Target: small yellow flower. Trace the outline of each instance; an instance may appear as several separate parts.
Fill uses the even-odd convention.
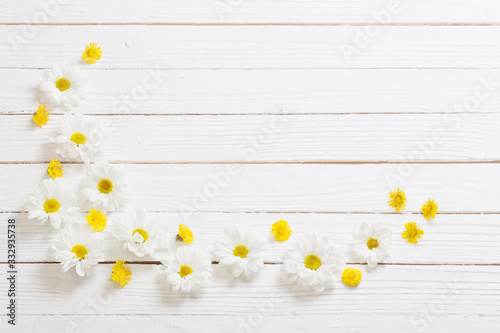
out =
[[[341,279],[342,277],[343,282],[348,286],[357,286],[360,282],[362,278],[362,274],[359,269],[353,268],[346,268],[343,273]]]
[[[436,217],[436,213],[439,213],[438,208],[438,206],[435,200],[427,199],[429,200],[425,203],[424,204],[421,209],[422,211],[422,216],[426,218],[428,220],[433,219]]]
[[[288,240],[292,232],[292,231],[287,221],[283,220],[279,220],[272,225],[271,232],[274,236],[275,240],[282,242]]]
[[[92,64],[96,63],[96,61],[101,59],[101,52],[102,54],[101,48],[97,46],[98,45],[94,43],[90,43],[86,48],[82,56],[85,62]]]
[[[107,222],[107,218],[104,213],[95,209],[91,209],[86,217],[86,222],[87,220],[88,225],[90,225],[93,231],[97,231],[101,232],[106,228]]]
[[[179,226],[179,232],[176,237],[176,240],[183,241],[187,243],[192,243],[194,239],[192,231],[185,225],[181,224]]]
[[[115,281],[119,286],[123,288],[124,286],[128,284],[132,277],[132,274],[125,261],[117,260],[114,266],[112,267],[111,280]]]
[[[63,166],[61,165],[59,160],[51,159],[50,163],[48,163],[47,173],[51,176],[52,179],[54,179],[58,177],[62,177],[63,175]]]
[[[398,188],[392,192],[389,193],[389,197],[390,199],[388,202],[390,207],[392,208],[396,208],[396,212],[403,211],[405,208],[406,204],[406,200],[407,200],[404,192]]]
[[[33,122],[40,128],[47,124],[49,120],[50,116],[49,117],[50,111],[51,110],[46,109],[46,106],[41,104],[40,106],[39,104],[37,111],[34,113],[33,118]]]
[[[414,222],[409,222],[405,224],[406,231],[402,232],[402,237],[412,244],[416,244],[418,243],[418,239],[421,239],[424,232],[423,230],[419,229],[419,226]]]

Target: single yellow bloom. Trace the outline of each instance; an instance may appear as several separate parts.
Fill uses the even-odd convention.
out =
[[[71,252],[73,252],[78,259],[80,260],[84,259],[88,252],[85,246],[83,245],[78,244],[73,246]]]
[[[322,262],[321,260],[318,256],[314,255],[309,255],[305,258],[304,263],[305,267],[311,270],[316,270],[321,266]]]
[[[244,245],[239,245],[235,247],[233,251],[233,255],[242,258],[246,258],[249,252],[248,248]]]
[[[101,232],[106,228],[107,222],[107,218],[104,213],[100,211],[95,209],[91,209],[86,217],[86,222],[87,220],[88,225],[90,225],[93,231],[97,231]]]
[[[52,179],[54,179],[58,177],[62,177],[63,175],[63,166],[61,165],[59,160],[51,159],[50,163],[48,163],[47,173],[51,176]]]
[[[121,260],[117,260],[114,266],[112,267],[111,280],[115,281],[119,286],[123,288],[124,286],[128,284],[132,277],[132,274],[130,270],[127,266],[126,262]]]
[[[436,217],[436,213],[439,213],[438,208],[438,206],[435,200],[427,199],[429,200],[425,203],[424,204],[421,209],[422,211],[422,216],[426,218],[428,220],[433,219]]]
[[[406,204],[406,200],[407,200],[404,192],[398,188],[392,192],[389,193],[389,197],[390,199],[388,202],[390,207],[396,209],[396,212],[403,211],[405,208]]]
[[[101,55],[102,53],[101,48],[97,46],[98,45],[94,43],[90,43],[86,48],[82,56],[82,60],[83,58],[85,62],[92,64],[96,63],[96,61],[101,59]]]
[[[292,232],[292,231],[287,221],[283,220],[279,220],[272,225],[271,232],[274,236],[275,240],[282,242],[288,240]]]
[[[424,234],[424,231],[420,229],[419,228],[418,224],[414,222],[409,222],[405,224],[406,231],[402,232],[402,237],[412,244],[416,244],[418,243],[418,239],[421,239],[423,234]]]
[[[180,269],[178,273],[181,277],[182,278],[184,278],[189,275],[192,274],[193,271],[191,267],[187,265],[184,265],[180,266]]]
[[[362,278],[362,274],[359,269],[353,268],[346,268],[343,273],[341,279],[342,277],[343,282],[348,286],[357,286],[360,282]]]
[[[183,241],[187,243],[192,243],[194,239],[194,237],[192,232],[186,225],[180,224],[179,227],[179,232],[176,237],[176,240]]]
[[[37,110],[34,114],[33,117],[33,121],[40,128],[47,124],[49,120],[50,116],[50,110],[46,109],[46,106],[41,104],[42,105],[39,105]]]

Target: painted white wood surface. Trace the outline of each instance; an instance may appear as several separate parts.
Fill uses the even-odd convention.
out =
[[[500,70],[430,69],[325,69],[212,70],[205,69],[159,70],[129,69],[106,71],[85,67],[89,82],[86,88],[89,97],[78,107],[78,111],[87,114],[300,114],[387,113],[445,113],[460,112],[477,114],[482,112],[495,113],[500,109]],[[33,93],[37,88],[44,71],[14,68],[0,68],[0,77],[16,77],[14,81],[0,81],[0,113],[32,113],[39,102],[39,96]],[[474,97],[478,86],[485,96],[476,107],[468,100]],[[60,109],[52,109],[52,113],[62,113]],[[464,103],[472,105],[466,109]]]
[[[360,29],[373,29],[372,37],[367,37],[364,42],[357,42],[360,27],[356,26],[199,26],[194,25],[180,26],[140,26],[121,25],[87,26],[3,25],[0,29],[0,60],[2,67],[17,68],[47,68],[56,62],[60,64],[78,61],[84,44],[97,41],[104,49],[104,58],[92,68],[162,68],[249,69],[294,68],[311,69],[334,68],[500,68],[500,46],[497,42],[500,31],[500,26],[364,26]],[[341,47],[349,45],[353,54],[348,57]]]
[[[347,287],[340,281],[325,293],[317,295],[308,291],[300,290],[283,280],[280,265],[267,265],[251,281],[235,280],[217,265],[213,265],[213,278],[203,290],[200,298],[196,299],[189,296],[172,293],[157,270],[157,265],[130,264],[135,277],[125,289],[117,290],[109,279],[112,264],[101,264],[96,266],[93,275],[83,280],[73,271],[63,275],[59,264],[20,265],[19,268],[26,289],[34,292],[19,294],[19,303],[24,305],[24,314],[92,314],[97,310],[84,304],[93,299],[97,302],[110,302],[104,306],[96,306],[100,314],[147,314],[212,315],[243,315],[253,312],[267,303],[275,303],[275,314],[284,316],[294,311],[298,315],[354,314],[359,315],[416,315],[422,306],[430,306],[442,297],[450,304],[444,304],[448,315],[473,315],[500,316],[498,275],[500,271],[498,266],[400,266],[384,265],[368,273],[365,265],[351,265],[360,269],[366,279],[356,288]],[[7,281],[0,281],[0,287],[5,290]]]
[[[500,131],[500,114],[358,114],[354,115],[311,115],[289,116],[264,115],[243,117],[237,116],[116,116],[92,117],[103,133],[102,148],[95,159],[105,159],[124,162],[256,162],[383,161],[406,162],[410,160],[419,162],[438,161],[455,161],[500,160]],[[49,125],[37,132],[30,115],[14,116],[0,116],[0,142],[9,142],[2,151],[2,161],[45,162],[55,157],[56,144],[49,142],[48,138],[58,136],[58,123],[62,116],[52,116]]]
[[[391,264],[480,264],[485,265],[498,263],[500,228],[498,228],[498,214],[488,214],[475,216],[467,214],[442,214],[438,220],[429,224],[420,214],[326,214],[310,213],[306,214],[274,213],[204,213],[192,215],[187,222],[183,213],[154,213],[164,221],[170,242],[168,242],[170,249],[183,245],[175,241],[179,223],[187,223],[194,233],[195,239],[194,246],[208,254],[212,260],[216,260],[212,253],[214,240],[222,233],[224,228],[238,226],[255,230],[270,239],[265,248],[265,262],[282,263],[282,254],[289,246],[288,242],[280,243],[273,241],[270,231],[271,224],[280,219],[288,220],[293,229],[292,240],[310,231],[320,231],[329,236],[339,250],[348,257],[349,253],[348,245],[352,238],[351,231],[358,228],[364,220],[369,223],[382,221],[393,231],[392,249],[391,254],[384,262]],[[57,232],[49,225],[41,226],[38,221],[28,220],[26,213],[2,213],[0,219],[15,218],[18,222],[17,232],[24,236],[18,241],[22,249],[17,259],[22,262],[53,262],[46,248],[57,238]],[[146,260],[159,260],[151,257],[139,258],[124,249],[121,243],[115,241],[110,233],[103,231],[106,261],[111,261],[119,259],[136,262]],[[416,246],[410,246],[400,237],[405,222],[414,221],[424,227],[426,237]],[[110,213],[108,226],[112,226],[122,213]],[[0,237],[6,238],[6,230],[0,230]],[[81,213],[79,221],[85,221],[85,214]],[[475,222],[471,226],[471,218]],[[353,261],[347,258],[348,263]]]
[[[500,4],[494,0],[428,1],[400,1],[401,11],[379,26],[373,14],[389,9],[391,1],[301,1],[178,1],[69,1],[19,1],[5,0],[0,9],[0,39],[0,238],[5,239],[7,218],[18,221],[19,305],[18,328],[7,326],[5,314],[0,312],[1,332],[85,332],[89,331],[246,332],[495,332],[500,324],[499,244],[500,190],[499,162],[500,52]],[[78,110],[112,126],[99,158],[105,157],[125,168],[134,195],[128,207],[141,207],[161,215],[170,225],[172,239],[178,222],[188,223],[195,233],[194,247],[210,252],[215,237],[227,226],[245,226],[268,235],[271,223],[283,217],[293,225],[293,238],[310,231],[325,232],[346,255],[351,230],[364,221],[382,220],[393,230],[393,249],[385,264],[370,272],[362,264],[363,282],[355,289],[339,283],[325,295],[312,295],[288,285],[279,272],[282,253],[290,244],[270,241],[266,248],[266,266],[254,281],[232,281],[214,264],[215,275],[199,300],[171,294],[157,275],[157,266],[127,253],[105,233],[108,262],[118,258],[132,261],[133,281],[123,291],[110,290],[110,262],[99,264],[89,280],[60,272],[60,266],[48,257],[46,247],[57,235],[51,228],[26,219],[25,196],[45,176],[45,162],[56,155],[46,139],[54,132],[62,111],[55,109],[48,126],[40,130],[29,119],[39,102],[36,92],[42,72],[53,64],[77,62],[85,44],[96,41],[103,49],[103,59],[93,66],[81,65],[89,76],[88,97]],[[405,189],[409,200],[406,214],[393,214],[387,205],[387,192],[397,185]],[[418,246],[409,246],[400,236],[404,223],[412,220],[421,224],[426,233]],[[442,213],[429,223],[418,214],[423,202],[430,197],[437,199]],[[273,119],[287,120],[285,128],[263,145],[257,145]],[[83,169],[82,163],[65,164],[65,178],[75,187]],[[446,140],[434,139],[436,150],[422,145],[439,129],[446,133]],[[6,304],[6,279],[0,279],[0,303]],[[340,46],[356,45],[355,55],[345,57]],[[142,96],[135,95],[145,84],[158,82]],[[5,273],[5,247],[1,245],[0,270]],[[220,182],[230,170],[235,172],[226,186]],[[367,42],[361,35],[366,31],[374,32]],[[473,105],[478,93],[490,93]],[[217,195],[202,195],[209,187]],[[37,25],[46,13],[47,21]]]
[[[104,9],[98,0],[58,0],[45,5],[35,0],[26,0],[19,3],[14,0],[4,0],[0,19],[5,22],[15,23],[45,22],[44,17],[32,16],[39,11],[47,13],[47,24],[68,23],[92,23],[96,24],[109,23],[138,23],[142,24],[153,23],[272,23],[376,23],[378,17],[381,22],[396,23],[496,23],[500,22],[500,4],[494,0],[463,0],[450,2],[445,0],[396,1],[378,0],[358,0],[354,1],[344,0],[295,0],[291,1],[279,0],[266,1],[262,0],[251,1],[235,0],[228,1],[192,0],[188,1],[180,0],[165,1],[143,0],[139,2],[128,0],[124,1],[114,0],[106,1],[107,5]],[[379,15],[384,10],[393,13],[389,18]]]
[[[400,179],[398,186],[403,187],[409,199],[405,211],[419,213],[422,205],[428,198],[439,198],[440,212],[445,213],[499,213],[500,191],[500,175],[496,164],[365,164],[359,165],[339,164],[122,164],[129,185],[132,190],[128,208],[140,207],[149,211],[172,212],[186,212],[186,219],[198,212],[339,212],[343,213],[364,212],[394,212],[387,204],[388,192],[393,189],[392,178]],[[46,164],[1,164],[0,169],[0,182],[6,189],[0,200],[0,211],[24,211],[26,196],[38,182],[46,178]],[[84,165],[66,165],[65,175],[68,186],[76,190],[78,182],[83,175]],[[399,169],[413,174],[406,178],[398,176]]]

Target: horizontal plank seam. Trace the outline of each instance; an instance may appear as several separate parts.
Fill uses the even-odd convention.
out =
[[[187,213],[192,212],[196,213],[233,214],[330,214],[345,215],[349,214],[368,215],[378,215],[376,214],[385,215],[399,215],[404,216],[409,214],[416,214],[420,215],[422,211],[414,211],[408,210],[402,213],[394,212],[364,212],[360,211],[352,212],[346,212],[338,211],[340,212],[322,211],[184,211],[156,211],[152,210],[146,212],[151,213]],[[459,212],[461,211],[454,212],[450,212],[440,211],[438,215],[500,215],[500,211],[498,212],[493,211],[491,212]],[[27,214],[27,211],[0,211],[0,214]],[[88,213],[88,211],[81,211],[78,213]],[[119,213],[124,211],[117,211],[114,213]]]
[[[130,165],[229,165],[235,164],[250,165],[269,165],[280,164],[293,165],[297,164],[320,165],[370,165],[393,164],[415,164],[413,165],[428,164],[500,164],[500,160],[485,160],[463,161],[428,161],[420,162],[398,161],[190,161],[154,162],[132,161],[115,161],[109,160],[109,164]],[[51,161],[0,161],[0,165],[36,165],[49,163]],[[83,165],[83,162],[67,162],[63,161],[62,163],[68,165]]]
[[[500,266],[500,263],[378,263],[378,265],[393,266]],[[126,264],[145,265],[160,265],[162,261],[125,261],[128,263]],[[30,265],[35,264],[60,264],[60,262],[52,261],[35,261],[33,262],[16,262],[16,264],[26,264]],[[274,262],[264,262],[264,264],[269,265],[280,265],[284,263],[281,261],[276,261]],[[367,265],[366,263],[346,262],[346,265]],[[115,261],[102,261],[97,264],[115,264]],[[217,261],[210,262],[214,265],[218,265],[220,263]],[[0,265],[7,264],[7,262],[0,262]]]
[[[395,22],[389,23],[381,23],[370,21],[372,22],[359,22],[341,23],[321,22],[301,23],[285,22],[281,23],[277,22],[264,23],[258,22],[234,23],[217,23],[213,22],[199,23],[175,22],[157,22],[153,23],[141,22],[68,22],[61,23],[53,22],[42,23],[22,22],[3,22],[0,26],[201,26],[226,26],[230,27],[237,26],[322,26],[343,27],[356,26],[377,26],[400,27],[418,27],[422,26],[441,27],[457,26],[462,27],[493,27],[500,26],[500,22],[427,22],[399,23]]]

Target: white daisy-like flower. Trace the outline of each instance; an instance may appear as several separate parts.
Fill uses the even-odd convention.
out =
[[[388,228],[384,227],[380,222],[375,223],[370,226],[365,222],[363,222],[359,230],[353,230],[352,235],[353,239],[350,245],[351,251],[351,257],[352,259],[361,263],[367,263],[370,268],[376,267],[378,263],[382,261],[387,254],[390,248],[391,238],[391,234]]]
[[[284,254],[284,262],[281,270],[287,273],[288,278],[302,288],[314,289],[317,292],[322,292],[327,284],[332,284],[342,270],[344,263],[344,259],[342,255],[334,250],[333,246],[325,236],[320,236],[316,234],[307,234],[306,236],[292,243],[292,249]]]
[[[186,246],[178,247],[174,255],[172,254],[162,261],[162,266],[160,267],[160,271],[167,280],[174,292],[189,293],[195,297],[199,297],[201,287],[202,287],[210,280],[212,272],[211,261],[201,252]]]
[[[56,65],[52,66],[51,70],[45,72],[39,88],[45,100],[45,104],[48,104],[52,106],[59,106],[66,110],[70,110],[75,107],[77,107],[85,96],[84,88],[87,80],[86,76],[73,64],[65,68]]]
[[[48,248],[51,253],[54,260],[61,262],[63,272],[66,272],[70,269],[75,266],[77,274],[82,277],[90,275],[93,267],[100,261],[104,261],[104,257],[101,252],[102,242],[97,233],[92,233],[91,229],[83,226],[78,226],[66,225],[61,231],[57,242]]]
[[[250,280],[251,276],[264,266],[262,248],[264,244],[264,238],[260,236],[252,230],[245,230],[241,228],[226,228],[223,234],[219,236],[215,243],[215,255],[219,261],[220,266],[229,270],[233,277],[237,278],[243,275],[246,280]]]
[[[154,256],[156,250],[165,249],[167,246],[169,237],[166,235],[168,228],[157,215],[148,214],[139,208],[134,212],[127,212],[123,214],[118,218],[113,218],[110,229],[114,237],[119,241],[123,242],[124,249],[127,249],[139,257],[142,257],[148,254]]]
[[[67,114],[59,121],[59,134],[55,137],[48,138],[50,141],[57,144],[56,153],[60,155],[64,158],[68,158],[72,159],[80,156],[85,163],[90,163],[92,157],[97,151],[103,140],[103,133],[96,122],[86,117],[79,113],[74,114]]]
[[[99,161],[92,165],[87,165],[86,172],[80,183],[80,193],[83,202],[87,204],[91,208],[95,208],[104,211],[114,211],[123,205],[129,199],[129,189],[125,182],[123,171],[120,167],[111,165],[104,161]]]
[[[62,179],[57,178],[55,179],[46,179],[38,184],[34,191],[35,192],[27,197],[29,201],[26,207],[29,219],[38,219],[43,224],[48,220],[54,228],[59,229],[62,223],[74,223],[75,213],[79,211],[79,208],[74,206],[74,197],[65,185]]]

